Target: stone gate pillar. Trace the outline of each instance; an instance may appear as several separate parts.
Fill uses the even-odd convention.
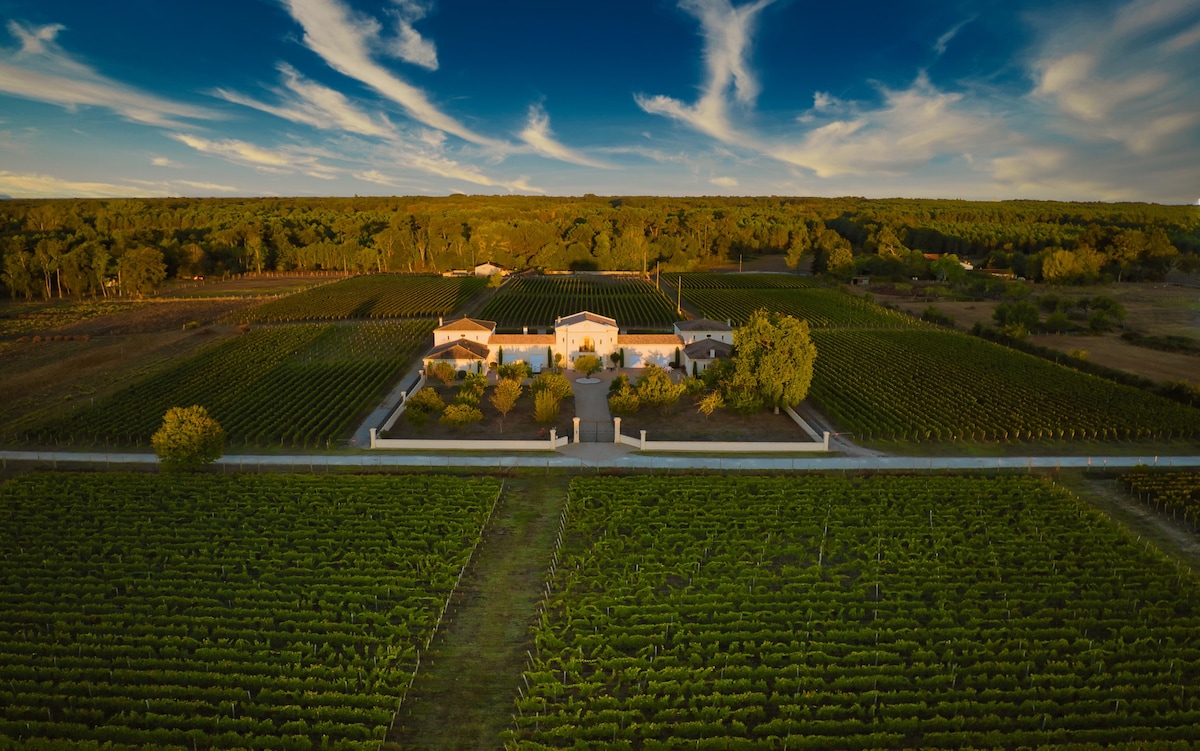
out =
[[[573,424],[573,443],[580,443],[580,418],[575,416],[572,420]]]

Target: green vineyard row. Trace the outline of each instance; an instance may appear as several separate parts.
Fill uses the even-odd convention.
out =
[[[513,749],[649,749],[1076,748],[1077,744],[1187,747],[1200,741],[1200,588],[1192,578],[1048,481],[1028,478],[634,477],[575,479],[527,667],[521,682],[505,747]]]
[[[682,294],[684,300],[697,308],[703,316],[716,320],[730,320],[736,325],[744,323],[754,311],[764,308],[770,311],[807,320],[812,328],[919,328],[925,325],[905,314],[883,308],[838,290],[810,288],[780,289],[685,289]]]
[[[820,286],[813,278],[800,276],[793,274],[755,273],[734,274],[728,273],[670,273],[661,275],[661,287],[669,292],[681,285],[683,290],[714,289],[730,290],[735,289],[791,289],[812,288]]]
[[[1147,470],[1123,474],[1118,479],[1124,489],[1155,509],[1171,515],[1175,519],[1180,519],[1194,530],[1200,529],[1200,474],[1193,472],[1155,472]]]
[[[227,438],[235,444],[254,445],[324,446],[348,432],[353,419],[371,404],[388,384],[394,381],[410,358],[426,346],[434,323],[430,320],[350,324],[304,324],[254,330],[218,346],[167,371],[133,385],[96,404],[26,434],[26,439],[38,443],[145,443],[161,424],[164,413],[172,407],[200,404],[225,428]]]
[[[853,432],[859,439],[946,442],[958,441],[1192,439],[1200,436],[1200,411],[1155,395],[1079,372],[963,334],[930,330],[815,330],[812,335],[818,351],[810,396],[843,430]]]
[[[568,276],[549,276],[545,277],[520,277],[509,282],[481,311],[480,318],[496,322],[501,328],[552,327],[557,318],[586,310],[615,319],[621,327],[648,328],[666,328],[679,319],[674,303],[650,282],[635,277],[595,278]]]
[[[382,739],[497,498],[501,484],[493,479],[437,477],[160,476],[124,474],[41,474],[11,480],[0,487],[0,663],[0,748],[63,748],[110,743],[116,748],[376,749]]]
[[[315,320],[436,317],[448,315],[468,301],[483,288],[487,280],[471,277],[444,278],[436,276],[387,274],[375,274],[355,277],[284,297],[236,314],[238,321],[255,322],[289,322]]]

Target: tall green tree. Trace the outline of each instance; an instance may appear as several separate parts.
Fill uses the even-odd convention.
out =
[[[806,398],[811,384],[817,351],[811,339],[807,321],[759,309],[753,313],[744,325],[734,331],[733,374],[731,384],[736,388],[753,388],[766,406],[772,406],[777,415],[781,407],[791,407]]]
[[[122,294],[142,296],[152,294],[158,286],[166,277],[166,267],[163,255],[159,250],[143,246],[139,246],[126,251],[118,260],[119,276]]]

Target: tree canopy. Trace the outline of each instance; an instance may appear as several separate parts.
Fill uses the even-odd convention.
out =
[[[220,458],[223,452],[225,438],[224,431],[215,419],[211,418],[204,407],[196,405],[188,407],[174,407],[165,414],[162,426],[151,438],[152,446],[164,468],[172,470],[195,470]]]
[[[1162,275],[1200,250],[1200,214],[1195,207],[1034,201],[987,202],[911,199],[737,197],[599,197],[450,196],[440,198],[414,197],[11,200],[0,202],[0,276],[12,297],[138,294],[154,287],[160,262],[167,276],[184,277],[253,271],[334,270],[349,272],[439,272],[490,261],[510,269],[696,270],[757,255],[780,254],[796,265],[803,254],[813,251],[815,271],[846,275],[856,261],[895,266],[897,274],[923,271],[908,261],[912,255],[953,253],[980,266],[1003,267],[1035,280],[1048,249],[1075,251],[1084,245],[1100,253],[1104,269],[1115,278]]]
[[[743,404],[742,412],[753,403],[752,395],[757,395],[763,405],[773,407],[778,414],[779,408],[794,406],[807,396],[812,379],[814,365],[817,354],[815,345],[811,341],[808,322],[789,315],[780,315],[761,309],[752,314],[745,324],[734,331],[734,349],[732,357],[732,370],[727,383],[726,402],[736,409],[738,404]]]

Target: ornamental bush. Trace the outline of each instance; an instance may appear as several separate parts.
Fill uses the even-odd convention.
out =
[[[571,395],[572,391],[570,383],[565,376],[557,372],[543,372],[536,377],[531,385],[531,390],[535,395],[548,390],[553,396],[555,401],[560,401],[564,398]]]
[[[473,406],[459,403],[447,406],[443,411],[439,421],[444,424],[459,428],[482,421],[483,415],[479,409]]]
[[[641,405],[637,392],[627,381],[623,386],[609,396],[608,401],[610,412],[616,416],[626,417],[637,413]]]
[[[547,388],[534,393],[534,418],[537,423],[544,425],[554,424],[559,418],[561,401],[552,390]]]
[[[686,387],[682,384],[676,384],[672,382],[670,375],[665,369],[654,365],[647,365],[638,380],[636,388],[638,398],[641,404],[648,407],[654,407],[664,411],[676,403],[683,394]]]

